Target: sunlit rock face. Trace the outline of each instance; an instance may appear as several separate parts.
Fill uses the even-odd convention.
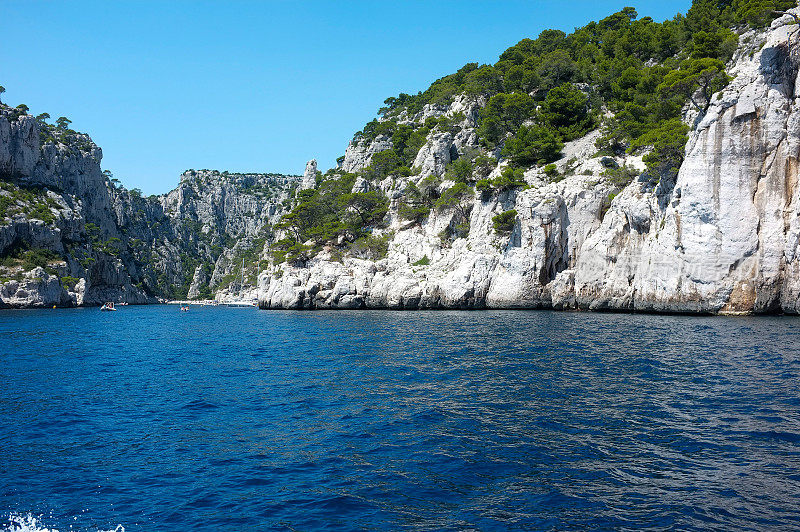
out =
[[[765,35],[763,47],[751,56],[742,49],[730,71],[736,78],[713,102],[706,115],[699,118],[686,149],[686,157],[672,190],[660,197],[657,193],[643,192],[633,184],[613,202],[599,230],[585,244],[576,264],[575,293],[579,307],[689,312],[798,312],[798,213],[797,160],[800,149],[800,114],[797,107],[796,79],[800,57],[786,45],[790,38],[797,40],[797,25],[786,26],[786,18],[777,20]]]
[[[314,188],[316,182],[317,166],[317,162],[315,158],[307,162],[300,187],[301,190],[304,190]]]
[[[176,286],[194,297],[213,295],[221,281],[232,276],[241,253],[263,245],[267,228],[281,217],[288,194],[301,183],[301,177],[276,174],[235,174],[206,170],[184,172],[176,189],[161,196],[146,197],[117,185],[101,171],[102,152],[87,135],[54,128],[0,104],[0,194],[8,204],[0,224],[0,257],[5,259],[0,268],[0,306],[23,307],[97,305],[111,301],[139,304],[157,302],[159,297],[174,297]],[[42,262],[36,268],[22,257],[34,250]]]
[[[800,30],[787,15],[773,22],[771,28],[749,38],[728,67],[734,81],[714,98],[705,116],[687,115],[692,127],[684,161],[676,178],[658,182],[641,175],[617,194],[602,174],[607,161],[593,155],[596,132],[566,145],[559,171],[572,164],[574,173],[558,183],[549,183],[533,169],[525,174],[531,189],[471,199],[468,235],[444,243],[440,233],[454,222],[454,212],[434,212],[423,224],[407,226],[394,217],[388,256],[376,261],[349,259],[334,261],[324,252],[302,266],[283,265],[279,272],[264,271],[259,279],[259,301],[262,308],[547,308],[701,313],[800,312],[800,190],[797,170],[800,151],[800,123],[798,75]],[[443,174],[444,166],[474,141],[474,112],[482,105],[460,97],[448,108],[426,108],[422,114],[435,117],[466,110],[465,127],[456,135],[432,133],[414,161],[419,176]],[[390,139],[378,137],[373,142],[350,144],[342,167],[350,172],[365,167],[373,154],[391,147]],[[511,232],[498,233],[491,225],[494,216],[511,208],[518,212]],[[640,158],[622,157],[612,163],[643,169]]]
[[[416,116],[398,116],[398,124],[447,120],[453,128],[431,130],[405,174],[371,182],[366,174],[355,179],[352,192],[383,191],[390,200],[388,227],[372,234],[387,239],[389,249],[379,258],[344,257],[331,245],[305,263],[269,265],[268,243],[281,235],[277,224],[290,207],[294,191],[316,187],[317,162],[310,160],[302,177],[273,174],[233,174],[208,170],[187,170],[174,191],[149,198],[115,185],[101,170],[102,151],[85,134],[51,135],[39,121],[0,104],[0,180],[9,185],[0,194],[17,203],[0,222],[0,257],[26,249],[46,250],[44,266],[22,261],[0,268],[0,307],[95,305],[107,300],[147,303],[162,297],[241,297],[256,290],[261,308],[545,308],[698,313],[800,313],[800,190],[797,173],[800,144],[798,69],[800,62],[800,30],[787,15],[762,32],[750,32],[727,69],[734,78],[701,116],[687,108],[686,121],[691,127],[685,160],[675,177],[647,177],[640,156],[597,157],[596,131],[567,144],[555,166],[563,179],[554,183],[541,168],[528,169],[523,177],[530,187],[474,194],[455,205],[434,211],[418,224],[400,219],[397,201],[408,182],[421,186],[428,176],[442,177],[439,194],[453,185],[446,168],[464,154],[480,149],[475,128],[486,98],[459,96],[447,105],[426,105]],[[369,166],[375,154],[393,148],[390,136],[350,142],[340,167],[354,173]],[[620,190],[606,174],[607,168],[626,166],[641,174]],[[499,176],[508,163],[501,159],[488,176]],[[509,215],[510,224],[497,224],[500,214]],[[241,271],[244,256],[255,264],[246,264],[247,277]]]

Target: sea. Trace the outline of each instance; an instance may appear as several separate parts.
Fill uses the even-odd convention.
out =
[[[119,307],[118,312],[100,312],[97,308],[0,311],[0,529],[21,531],[378,530],[797,530],[800,526],[800,317],[713,317],[534,311],[260,311],[253,308],[192,307],[189,313],[164,305]]]

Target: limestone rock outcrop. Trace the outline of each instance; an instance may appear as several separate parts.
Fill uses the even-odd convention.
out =
[[[150,197],[116,186],[101,170],[102,151],[85,135],[52,126],[0,104],[0,192],[5,210],[0,225],[0,307],[93,305],[107,300],[147,303],[162,297],[236,297],[257,293],[261,308],[321,309],[338,308],[544,308],[695,313],[800,313],[800,187],[797,179],[800,147],[800,28],[786,15],[762,32],[749,31],[727,69],[733,79],[702,114],[687,108],[683,119],[691,128],[684,161],[676,175],[650,176],[640,155],[599,156],[595,153],[598,130],[566,144],[553,168],[532,167],[523,173],[527,185],[486,189],[436,207],[420,219],[404,220],[399,210],[407,189],[433,187],[437,196],[457,184],[447,166],[466,154],[488,154],[474,179],[499,177],[507,165],[498,146],[491,152],[478,144],[477,125],[486,97],[464,96],[392,117],[396,124],[425,129],[398,175],[375,177],[376,171],[352,176],[352,193],[380,191],[389,201],[385,224],[368,235],[389,244],[386,253],[359,255],[342,253],[346,235],[306,246],[316,254],[295,262],[270,263],[269,245],[285,236],[286,228],[277,223],[296,201],[294,191],[316,187],[317,163],[309,160],[303,177],[274,174],[235,174],[206,170],[187,170],[171,193]],[[346,149],[340,169],[355,173],[368,167],[376,154],[392,148],[403,136],[359,135]]]
[[[365,140],[352,141],[346,149],[342,165],[342,169],[347,172],[354,172],[363,169],[369,165],[374,154],[391,148],[392,144],[391,139],[384,135],[378,135],[374,140],[370,141]]]
[[[259,299],[261,308],[543,308],[698,313],[800,312],[800,187],[798,183],[798,159],[800,155],[800,47],[786,44],[800,40],[800,29],[786,16],[776,20],[768,31],[748,35],[729,68],[734,81],[713,99],[705,115],[686,114],[692,126],[684,162],[675,178],[659,181],[642,174],[619,192],[605,174],[606,167],[644,168],[640,157],[603,158],[594,156],[596,132],[567,145],[557,167],[567,177],[555,184],[533,169],[525,174],[531,189],[471,198],[468,234],[449,242],[441,234],[453,221],[453,212],[433,212],[424,223],[407,225],[394,218],[388,231],[394,231],[386,258],[375,261],[332,257],[322,253],[301,267],[283,264],[279,272],[264,271],[259,278]],[[414,162],[425,173],[442,175],[444,164],[458,156],[458,147],[452,134],[432,134]],[[346,170],[360,169],[378,149],[375,143],[351,145],[345,158]],[[516,210],[512,231],[500,234],[492,228],[495,214]],[[442,116],[453,109],[425,109],[432,116]],[[458,135],[468,139],[472,132],[467,122]]]
[[[70,302],[70,296],[62,286],[57,276],[48,274],[43,268],[37,267],[24,275],[22,279],[9,281],[0,285],[0,308],[48,308],[54,306],[67,306]]]
[[[313,159],[307,162],[300,188],[302,190],[310,189],[314,187],[316,183],[317,165],[317,160]]]
[[[147,197],[116,185],[101,169],[102,151],[84,134],[52,126],[0,104],[0,259],[0,304],[13,307],[95,305],[110,301],[138,304],[155,302],[162,297],[210,296],[239,261],[241,254],[260,254],[270,227],[281,217],[288,194],[300,184],[300,177],[277,174],[234,174],[205,170],[184,172],[176,189],[164,195]]]

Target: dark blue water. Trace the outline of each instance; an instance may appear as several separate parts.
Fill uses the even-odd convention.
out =
[[[113,314],[91,309],[0,312],[0,522],[38,518],[37,527],[79,530],[237,530],[644,529],[796,529],[800,524],[800,318],[713,318],[536,312],[286,312],[209,308],[181,314],[176,307],[126,307]]]

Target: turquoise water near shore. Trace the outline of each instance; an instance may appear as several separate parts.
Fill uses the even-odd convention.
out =
[[[739,318],[508,311],[450,312],[343,311],[306,313],[227,308],[195,308],[183,314],[174,306],[128,307],[111,314],[92,309],[0,311],[0,463],[0,523],[7,529],[36,516],[38,528],[68,530],[259,530],[664,529],[796,529],[800,516],[800,319],[783,317]]]

